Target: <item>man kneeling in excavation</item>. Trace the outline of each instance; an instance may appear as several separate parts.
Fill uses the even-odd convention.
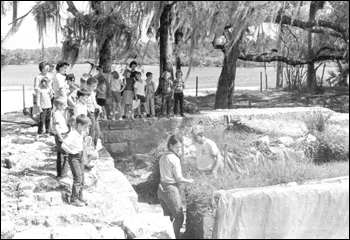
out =
[[[204,128],[198,125],[193,128],[191,134],[192,132],[192,137],[194,144],[196,148],[196,161],[197,169],[203,172],[213,174],[214,177],[217,178],[217,174],[219,169],[222,173],[224,169],[224,164],[223,159],[215,142],[211,140],[204,137]]]

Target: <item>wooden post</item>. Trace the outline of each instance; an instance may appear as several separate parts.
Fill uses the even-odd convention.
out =
[[[229,145],[225,144],[224,151],[224,166],[225,172],[227,169],[227,165],[228,151],[228,146]]]
[[[25,107],[25,86],[23,83],[23,110]]]
[[[265,75],[265,80],[266,88],[266,92],[268,89],[268,80],[266,72]]]
[[[198,97],[198,75],[196,78],[196,97]]]
[[[307,101],[306,104],[307,108],[309,105],[309,99],[311,98],[307,97],[306,100]]]
[[[260,92],[262,92],[262,72],[260,72]]]
[[[249,101],[249,102],[248,105],[249,103],[249,108],[251,108],[251,101]]]

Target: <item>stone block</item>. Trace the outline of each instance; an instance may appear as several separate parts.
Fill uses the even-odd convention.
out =
[[[127,156],[129,153],[129,149],[128,144],[124,142],[125,143],[113,143],[105,144],[105,145],[107,149],[111,154],[114,158],[115,155],[118,155],[120,157]]]
[[[34,192],[45,192],[55,190],[60,188],[60,186],[59,182],[55,179],[50,177],[46,177],[46,178],[41,179],[36,182],[36,189],[35,187]]]
[[[134,121],[110,121],[109,124],[109,130],[122,130],[133,129],[133,127],[135,123]]]
[[[126,239],[124,231],[119,227],[102,227],[100,231],[101,238],[104,239]]]
[[[120,143],[124,142],[133,141],[137,139],[138,138],[138,134],[137,131],[131,130],[112,130],[108,132],[105,132],[104,142],[107,143]]]
[[[51,233],[50,229],[41,227],[33,227],[35,228],[30,228],[23,231],[19,232],[14,235],[13,239],[51,239]]]
[[[295,143],[294,140],[290,137],[280,137],[278,140],[278,142],[286,146],[287,147],[289,147]]]
[[[33,196],[36,201],[42,202],[51,206],[63,204],[62,196],[61,192],[53,191],[54,192],[38,193],[34,194]]]

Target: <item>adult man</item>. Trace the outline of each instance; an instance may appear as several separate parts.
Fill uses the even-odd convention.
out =
[[[196,161],[197,169],[203,172],[208,173],[212,173],[216,179],[218,170],[223,172],[224,168],[224,164],[223,159],[216,144],[211,140],[204,137],[204,128],[199,125],[193,128],[191,134],[192,132],[192,136],[196,150],[196,157],[197,157]]]

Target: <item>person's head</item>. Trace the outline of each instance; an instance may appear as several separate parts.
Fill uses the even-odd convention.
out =
[[[152,80],[153,76],[154,75],[150,72],[147,72],[146,74],[147,80]]]
[[[124,77],[129,78],[130,78],[131,74],[130,70],[129,69],[125,69],[123,75]]]
[[[46,74],[49,70],[49,64],[46,62],[40,62],[39,65],[39,70],[42,74]]]
[[[53,61],[50,61],[48,62],[49,66],[49,72],[51,72],[52,73],[55,68],[55,65]]]
[[[67,74],[66,77],[67,84],[70,86],[74,84],[75,80],[75,78],[74,74]]]
[[[137,66],[137,62],[135,61],[131,61],[133,62],[130,62],[129,66],[131,70],[131,71],[135,71],[135,70]]]
[[[181,70],[177,70],[176,73],[176,78],[182,78],[183,74]]]
[[[114,79],[119,79],[119,73],[116,71],[112,71],[111,73],[111,77]]]
[[[95,91],[97,87],[98,81],[95,77],[90,77],[89,79],[88,77],[87,84],[87,89],[90,91]]]
[[[69,63],[62,61],[61,61],[57,63],[56,68],[56,72],[60,73],[61,74],[65,74],[67,69],[69,65]]]
[[[91,120],[86,115],[82,114],[81,114],[77,116],[76,119],[75,124],[76,122],[76,130],[81,133],[83,132],[87,133],[88,132],[88,128],[91,123]]]
[[[87,80],[90,76],[91,78],[91,75],[87,73],[84,73],[80,79],[80,88],[87,88]]]
[[[141,76],[142,76],[141,72],[136,72],[135,76],[138,81],[141,81]]]
[[[202,144],[204,139],[204,130],[203,126],[197,125],[195,126],[194,126],[191,132],[193,141],[197,143]]]
[[[161,74],[162,78],[167,79],[171,76],[170,73],[171,72],[165,71],[164,71],[162,75]]]
[[[177,154],[180,154],[181,153],[182,145],[182,139],[177,135],[172,135],[169,139],[167,144],[168,150],[173,152]]]
[[[40,87],[43,88],[47,88],[48,86],[48,78],[47,77],[43,77],[40,82]]]
[[[77,95],[78,101],[79,101],[86,104],[87,100],[91,93],[89,90],[82,88],[84,89],[80,89],[77,91]]]
[[[62,97],[57,97],[59,98],[55,98],[53,103],[56,108],[61,111],[65,110],[67,103],[66,99]]]

